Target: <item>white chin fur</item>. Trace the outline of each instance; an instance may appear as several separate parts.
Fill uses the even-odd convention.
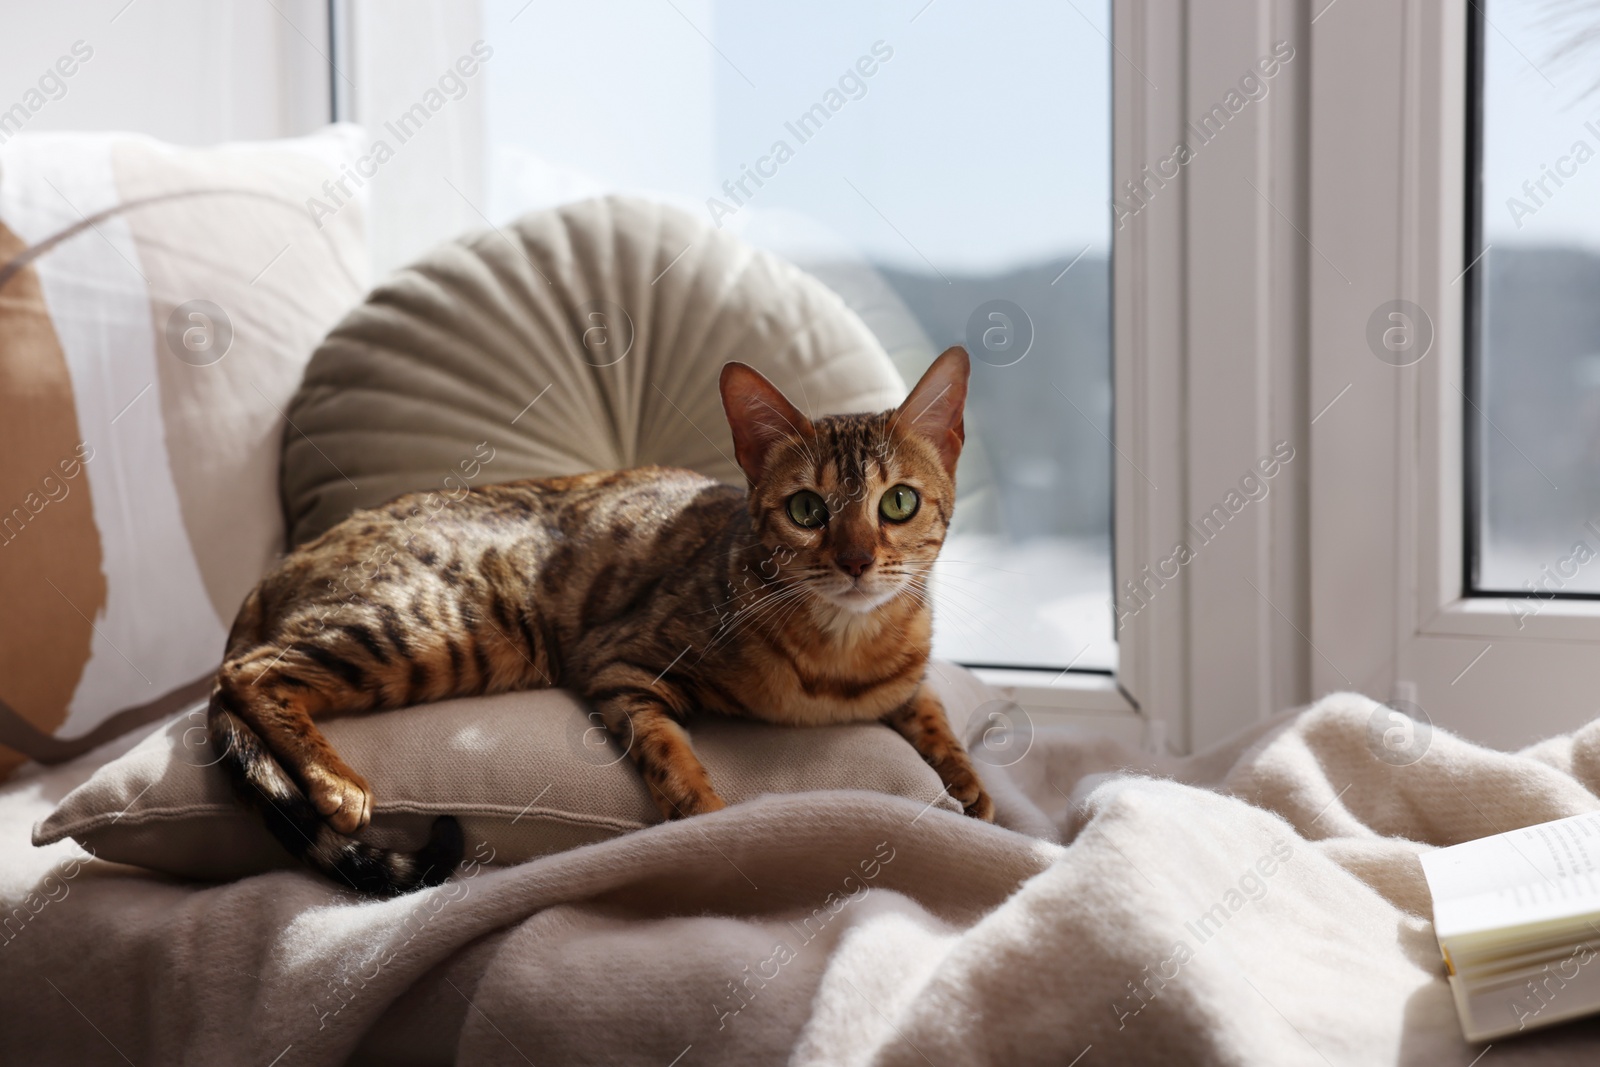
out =
[[[898,589],[881,590],[868,592],[852,587],[837,591],[830,591],[827,595],[829,601],[841,610],[852,614],[863,615],[868,614],[889,601],[898,593]]]

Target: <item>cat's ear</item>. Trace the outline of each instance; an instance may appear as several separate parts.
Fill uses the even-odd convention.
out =
[[[752,483],[759,481],[765,468],[768,454],[773,445],[788,439],[810,439],[815,432],[810,420],[790,403],[781,391],[756,370],[740,362],[729,362],[722,369],[720,379],[721,398],[732,433],[736,460]]]
[[[964,348],[957,346],[948,349],[933,362],[892,418],[891,425],[899,430],[922,436],[938,450],[947,472],[953,475],[964,441],[964,410],[970,371],[970,360]]]

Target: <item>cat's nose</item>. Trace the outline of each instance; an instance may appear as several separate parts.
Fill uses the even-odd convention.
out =
[[[860,578],[874,562],[874,557],[871,552],[861,551],[846,551],[836,556],[836,564],[840,569],[854,578]]]

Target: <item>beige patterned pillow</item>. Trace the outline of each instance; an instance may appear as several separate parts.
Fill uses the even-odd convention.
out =
[[[469,855],[485,862],[516,863],[656,824],[661,818],[636,770],[584,704],[563,690],[546,690],[453,700],[378,714],[330,719],[321,728],[343,756],[370,779],[377,809],[362,838],[384,846],[414,848],[425,840],[434,816],[454,813],[461,821]],[[194,878],[227,879],[295,865],[255,813],[239,805],[206,742],[205,707],[201,703],[99,770],[35,829],[33,842],[42,846],[70,837],[100,858]],[[876,723],[794,728],[706,715],[689,722],[693,744],[723,797],[733,804],[764,794],[846,789],[878,791],[958,814],[961,806],[945,793],[937,775],[898,734]],[[974,713],[1000,696],[961,667],[935,663],[929,674],[958,732],[968,733]]]
[[[277,472],[285,409],[317,340],[364,293],[366,262],[359,203],[314,222],[305,203],[358,154],[359,132],[351,126],[298,140],[189,149],[120,134],[21,134],[0,145],[0,602],[13,608],[0,623],[0,778],[28,756],[52,762],[75,755],[135,724],[175,710],[203,689],[238,605],[283,543]]]

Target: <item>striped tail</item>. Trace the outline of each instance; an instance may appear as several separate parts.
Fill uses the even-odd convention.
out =
[[[218,692],[213,692],[208,715],[210,742],[220,764],[225,768],[240,800],[261,814],[268,829],[289,853],[311,867],[362,892],[375,895],[397,895],[444,882],[461,860],[465,848],[460,825],[453,816],[439,816],[432,826],[428,842],[415,853],[380,848],[341,834],[327,825],[291,777],[282,768],[259,737],[241,718],[219,706]]]

